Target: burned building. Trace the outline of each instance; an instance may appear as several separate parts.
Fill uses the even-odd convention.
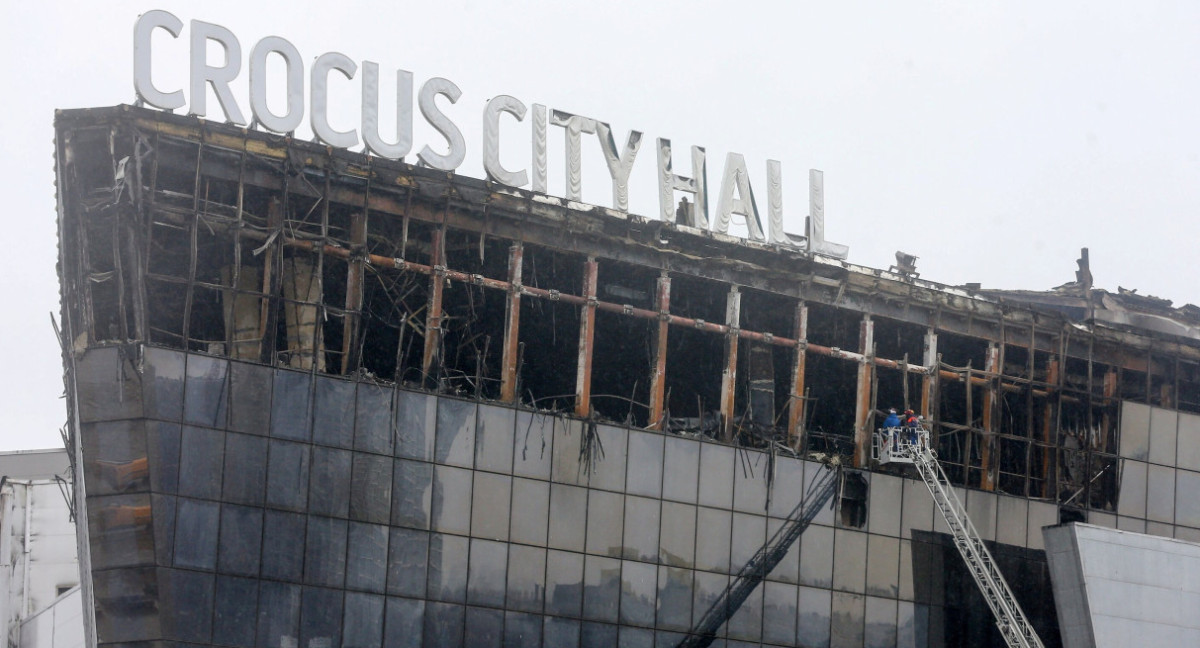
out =
[[[675,224],[266,133],[135,107],[60,111],[56,121],[63,344],[89,639],[105,646],[149,642],[231,646],[675,646],[790,513],[826,463],[846,466],[835,500],[719,632],[727,646],[1003,646],[922,482],[901,469],[871,462],[871,436],[889,406],[914,409],[928,421],[940,460],[1046,645],[1060,645],[1040,530],[1071,520],[1177,538],[1200,540],[1200,505],[1186,495],[1200,489],[1200,312],[1129,292],[1094,289],[1084,257],[1075,282],[1045,293],[944,286],[915,276],[911,264],[880,271],[790,246],[745,241],[687,226],[687,205]]]

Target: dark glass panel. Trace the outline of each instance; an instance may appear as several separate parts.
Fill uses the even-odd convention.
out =
[[[89,496],[149,491],[150,477],[145,425],[142,421],[113,421],[85,424],[81,432],[87,492]]]
[[[626,480],[628,432],[625,428],[606,425],[596,425],[596,431],[597,439],[602,455],[592,466],[592,471],[589,476],[590,487],[619,492],[624,491]]]
[[[275,440],[271,440],[269,446],[267,505],[295,511],[305,511],[307,507],[307,499],[309,479],[310,445]]]
[[[276,369],[274,375],[271,414],[271,436],[301,441],[309,441],[311,437],[310,403],[311,397],[311,378],[309,374],[285,369]]]
[[[391,528],[390,533],[387,579],[387,593],[392,594],[419,597],[425,596],[429,549],[429,532],[398,528]]]
[[[704,571],[695,571],[693,587],[694,594],[692,610],[692,623],[694,627],[717,600],[729,583],[729,576],[722,574],[716,574]],[[724,628],[717,632],[719,637],[724,635]]]
[[[300,646],[326,646],[331,648],[341,644],[343,592],[339,590],[310,587],[303,588],[300,621]]]
[[[228,576],[217,576],[213,621],[213,643],[244,648],[253,648],[255,639],[255,617],[258,601],[258,580]]]
[[[900,551],[900,542],[898,538],[882,536],[871,534],[868,540],[867,558],[866,593],[895,598],[898,594],[898,575]]]
[[[266,436],[270,429],[270,408],[266,406],[272,399],[273,370],[268,366],[239,362],[231,362],[230,429],[234,431]]]
[[[311,473],[309,480],[308,513],[343,518],[348,517],[350,496],[352,451],[315,446],[312,449]]]
[[[583,596],[583,574],[584,556],[578,553],[549,550],[546,557],[546,583],[545,608],[547,613],[575,617],[580,616]]]
[[[385,645],[389,648],[420,648],[423,644],[423,636],[425,601],[403,598],[388,597],[386,605],[385,636]]]
[[[695,552],[696,506],[664,501],[661,512],[661,529],[659,535],[659,560],[665,564],[681,567],[690,567],[694,565]]]
[[[184,426],[182,432],[180,467],[179,495],[216,500],[220,499],[225,433],[203,428]]]
[[[509,512],[511,493],[511,476],[499,475],[483,472],[475,472],[473,494],[471,532],[472,536],[498,540],[507,540],[510,517]]]
[[[617,645],[618,639],[618,633],[617,626],[609,624],[592,622],[583,622],[581,629],[581,648],[611,648]]]
[[[511,504],[511,525],[509,536],[512,542],[542,546],[547,545],[548,519],[551,487],[549,483],[521,478],[513,478]],[[582,546],[583,534],[581,530],[578,534],[579,545]]]
[[[372,648],[380,646],[383,638],[383,626],[385,597],[377,595],[354,592],[347,592],[345,598],[345,606],[344,629],[342,647],[347,648]]]
[[[395,451],[397,456],[428,461],[433,460],[437,400],[435,396],[399,389],[396,394],[396,446]]]
[[[867,534],[843,529],[836,529],[834,539],[835,545],[834,554],[835,558],[834,562],[833,589],[858,593],[865,592],[867,553]]]
[[[478,408],[475,447],[475,465],[478,469],[502,473],[511,473],[513,462],[513,437],[515,425],[515,411],[511,408],[480,404]]]
[[[833,592],[831,624],[831,646],[835,648],[864,645],[864,607],[865,597],[861,595],[841,592]]]
[[[301,514],[267,510],[264,516],[264,523],[261,568],[262,577],[289,581],[298,582],[302,579],[304,560],[304,539],[306,535],[306,517]]]
[[[568,419],[553,418],[552,423],[553,431],[551,481],[586,486],[588,482],[588,473],[581,463],[581,449],[583,426],[581,422]]]
[[[174,564],[178,566],[210,570],[215,569],[220,510],[220,505],[215,502],[179,498],[178,504],[174,554]]]
[[[510,611],[505,614],[505,646],[519,646],[523,648],[537,648],[541,646],[542,617],[531,614]]]
[[[544,623],[543,638],[545,645],[557,648],[578,648],[580,639],[580,622],[576,620],[553,617],[544,617]]]
[[[735,572],[740,569],[749,562],[766,541],[765,517],[738,513],[734,513],[732,519],[732,532],[730,566],[731,570]]]
[[[514,457],[513,474],[537,479],[548,480],[550,476],[553,438],[553,417],[522,410],[516,413],[516,427],[514,433]]]
[[[175,528],[177,507],[177,498],[170,496],[151,495],[153,522],[153,530],[155,558],[158,565],[170,565],[173,561]],[[93,552],[92,565],[96,568],[96,554]],[[93,534],[91,539],[94,547],[96,538]]]
[[[143,347],[143,396],[144,416],[148,418],[171,421],[178,421],[182,419],[185,382],[185,360],[187,356],[182,352],[152,347]]]
[[[394,463],[391,518],[394,525],[423,529],[428,529],[430,520],[432,483],[433,468],[431,464],[401,459],[396,459]]]
[[[149,465],[151,489],[156,492],[174,494],[178,491],[182,428],[178,424],[170,423],[146,421],[146,442]],[[94,494],[90,481],[88,485],[89,494]]]
[[[753,590],[727,623],[728,635],[730,639],[739,639],[754,642],[760,641],[762,630],[762,619],[764,592],[764,587],[758,587]]]
[[[470,554],[467,601],[474,604],[498,607],[503,607],[505,597],[508,545],[504,543],[477,539],[472,539],[470,547]]]
[[[812,525],[804,533],[799,541],[801,545],[800,558],[800,584],[828,588],[832,586],[832,578],[834,547],[834,530],[828,527]]]
[[[625,501],[624,536],[623,541],[622,558],[652,563],[657,562],[659,552],[660,500],[630,496]]]
[[[314,389],[312,441],[318,444],[349,449],[353,447],[355,415],[355,383],[326,376],[319,376],[316,380]]]
[[[658,568],[657,617],[657,627],[686,631],[692,627],[693,571],[688,569],[671,568],[663,566]]]
[[[508,547],[507,608],[533,612],[541,612],[545,588],[546,553],[544,549],[511,544]]]
[[[356,452],[353,459],[349,508],[349,515],[351,519],[380,524],[388,524],[391,506],[391,496],[393,484],[393,458],[386,456]]]
[[[160,622],[157,579],[155,568],[93,571],[93,591],[96,609],[95,619],[98,643],[151,640],[160,638]]]
[[[429,563],[427,592],[429,597],[435,600],[458,602],[465,602],[469,545],[468,538],[453,535],[431,534],[429,549]]]
[[[424,635],[426,648],[461,648],[463,644],[463,632],[465,620],[464,606],[446,603],[429,602],[426,606]]]
[[[695,503],[697,499],[699,465],[701,445],[694,440],[668,437],[665,439],[664,464],[663,498],[688,503]]]
[[[695,564],[698,569],[728,573],[730,562],[730,545],[732,517],[730,511],[699,507],[697,515],[696,528],[703,530],[696,534],[696,549]]]
[[[349,526],[348,552],[346,572],[346,588],[357,589],[378,593],[384,593],[388,571],[388,555],[389,527],[381,525],[351,522]]]
[[[75,373],[80,421],[84,423],[93,421],[140,418],[142,414],[141,382],[138,378],[134,358],[127,357],[126,347],[102,347],[89,349],[75,360]]]
[[[644,563],[637,563],[632,560],[623,560],[620,572],[620,623],[654,627],[654,601],[658,588],[658,567]]]
[[[256,506],[261,506],[264,500],[266,477],[267,445],[268,438],[231,433],[227,433],[225,443],[224,466],[222,493],[223,501]]]
[[[795,585],[771,582],[765,582],[764,588],[763,641],[784,645],[790,645],[795,641],[796,633],[797,605],[798,591]]]
[[[308,518],[306,540],[305,583],[330,587],[343,587],[346,569],[345,564],[347,544],[347,521],[311,515]]]
[[[584,603],[583,616],[587,619],[612,622],[616,622],[618,617],[618,607],[621,583],[621,562],[616,559],[590,555],[585,557],[584,576]]]
[[[794,584],[798,584],[799,566],[799,559],[801,542],[798,538],[791,546],[777,565],[766,577],[771,580],[780,581]],[[784,522],[775,518],[767,518],[767,537],[771,538],[779,531]]]
[[[465,469],[439,465],[435,465],[431,501],[431,530],[467,535],[469,534],[472,490],[472,471]]]
[[[587,536],[586,549],[588,553],[601,554],[620,558],[622,551],[622,530],[624,497],[618,493],[593,490],[588,491],[587,523]],[[553,526],[559,526],[560,520],[552,513]]]
[[[160,596],[159,610],[162,615],[162,629],[164,638],[189,642],[206,643],[210,642],[214,594],[214,575],[185,570],[159,569],[158,573]]]
[[[465,643],[472,648],[492,646],[497,648],[502,645],[504,622],[504,612],[500,610],[472,607],[467,607],[466,612]]]
[[[774,517],[783,518],[789,518],[796,507],[802,501],[804,493],[804,484],[803,463],[799,460],[786,457],[777,457],[774,477],[771,490],[771,501],[769,507],[769,514]]]
[[[393,390],[370,383],[359,383],[357,387],[354,444],[356,450],[390,455],[393,451]]]
[[[897,604],[895,600],[868,596],[866,600],[865,613],[865,638],[864,647],[869,648],[890,648],[897,645]]]
[[[621,626],[619,629],[619,640],[618,644],[619,648],[654,648],[654,631],[640,628]]]
[[[435,462],[471,468],[473,463],[476,424],[475,417],[475,403],[451,398],[443,397],[438,400],[435,454]]]
[[[800,646],[815,648],[829,648],[831,635],[831,591],[827,589],[821,589],[806,587],[799,587],[797,641]]]
[[[713,443],[701,443],[699,482],[699,503],[706,506],[721,508],[732,508],[733,490],[728,486],[734,481],[734,448]]]
[[[298,645],[298,626],[301,598],[301,588],[297,585],[268,581],[261,581],[257,622],[257,647],[262,648],[278,648],[287,644]]]
[[[263,509],[225,504],[221,508],[221,520],[219,536],[218,569],[223,572],[247,576],[257,576],[262,542]]]
[[[186,371],[184,419],[186,423],[213,428],[224,428],[226,424],[227,398],[228,361],[224,359],[196,354],[187,354]]]
[[[767,454],[762,452],[742,450],[742,455],[738,459],[734,472],[734,508],[739,511],[760,515],[767,514],[767,475],[769,470]]]
[[[656,498],[661,496],[662,488],[663,454],[663,435],[656,433],[631,430],[629,434],[628,447],[628,468],[627,491],[632,494],[643,495]]]

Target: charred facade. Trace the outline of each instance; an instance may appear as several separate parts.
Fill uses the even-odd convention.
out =
[[[528,433],[535,419],[570,434],[584,475],[606,461],[602,430],[622,429],[630,462],[634,433],[656,439],[690,438],[745,458],[767,493],[777,490],[775,461],[834,457],[859,470],[841,489],[837,515],[826,522],[838,535],[866,529],[879,483],[896,492],[876,499],[908,503],[911,478],[870,462],[870,436],[888,406],[914,409],[930,423],[941,462],[953,480],[982,499],[1051,512],[1044,523],[1118,515],[1125,465],[1121,421],[1139,408],[1173,412],[1181,455],[1185,420],[1200,411],[1200,310],[1134,294],[1094,289],[1084,256],[1075,282],[1044,293],[941,286],[902,269],[876,270],[790,248],[743,241],[660,221],[280,137],[142,109],[124,107],[58,113],[57,155],[64,353],[76,451],[86,479],[77,503],[88,512],[81,539],[101,555],[106,524],[124,525],[149,548],[102,569],[89,596],[100,643],[176,639],[223,645],[278,645],[282,634],[260,628],[249,640],[174,636],[166,620],[137,632],[109,634],[115,587],[142,587],[132,574],[154,573],[159,596],[193,590],[172,584],[176,556],[163,553],[163,515],[182,521],[178,506],[205,508],[159,482],[154,463],[156,451],[186,456],[192,427],[289,439],[286,429],[305,429],[315,476],[318,430],[338,425],[332,407],[354,421],[386,411],[380,439],[349,437],[349,454],[324,467],[324,479],[345,482],[348,506],[369,510],[372,493],[352,494],[351,476],[400,452],[404,403],[473,403],[472,426],[482,425],[484,408],[516,412],[516,434]],[[869,585],[844,590],[859,634],[837,636],[838,577],[829,577],[825,635],[769,641],[759,620],[758,635],[734,639],[774,645],[961,645],[972,623],[969,587],[924,584],[905,598],[901,566],[891,577],[892,633],[871,639]],[[911,534],[896,530],[896,553],[908,542],[910,566],[954,572],[931,518]],[[1029,600],[1048,602],[1049,588],[1032,530],[1010,551],[1010,563],[1027,575]],[[230,456],[226,453],[215,492],[194,500],[227,502]],[[928,608],[909,619],[911,643],[899,638],[898,604]],[[175,421],[184,428],[169,450],[150,421]],[[232,435],[221,444],[246,443],[240,454],[267,453],[267,440]],[[178,379],[155,382],[155,359],[180,368]],[[564,614],[585,646],[586,612]],[[427,631],[438,596],[421,589]],[[656,552],[645,569],[684,569]],[[613,627],[664,629],[634,615]],[[699,577],[689,576],[689,610],[699,604]],[[150,455],[141,472],[110,467]],[[114,421],[138,421],[135,433],[110,431]],[[225,534],[225,511],[206,512]],[[256,605],[277,593],[257,584]],[[1200,534],[1174,513],[1171,527]],[[364,521],[348,510],[325,519]],[[990,635],[969,638],[972,646],[998,641]],[[175,398],[178,411],[153,413]],[[727,483],[699,487],[735,490],[731,474]],[[1053,631],[1052,609],[1039,627]],[[309,609],[306,589],[295,612]]]

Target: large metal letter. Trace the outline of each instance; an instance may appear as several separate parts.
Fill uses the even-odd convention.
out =
[[[392,144],[384,141],[380,135],[379,112],[379,89],[378,64],[365,60],[362,65],[362,124],[364,144],[371,153],[391,160],[400,160],[411,151],[413,140],[413,76],[411,72],[397,69],[396,80],[396,143]]]
[[[689,178],[674,174],[672,168],[671,140],[661,138],[657,140],[658,150],[658,165],[660,213],[662,220],[666,222],[675,222],[674,190],[692,193],[695,199],[691,221],[683,224],[702,229],[708,229],[706,165],[704,148],[695,146],[691,147],[692,159],[693,177]]]
[[[206,116],[206,98],[205,84],[211,84],[227,120],[240,126],[246,123],[230,89],[229,84],[240,73],[241,59],[240,44],[235,36],[227,29],[221,26],[201,21],[193,20],[190,24],[191,33],[190,42],[190,87],[191,101],[188,114],[202,117]],[[225,62],[220,68],[207,65],[207,43],[210,39],[221,45],[225,53]]]
[[[447,140],[448,146],[447,154],[437,154],[426,144],[418,154],[419,161],[432,168],[445,171],[452,171],[462,164],[466,153],[466,143],[459,129],[435,104],[436,95],[444,95],[452,105],[461,97],[461,90],[452,82],[440,76],[426,80],[420,91],[418,101],[420,111],[427,121],[431,125]]]
[[[483,159],[485,172],[488,179],[512,187],[522,187],[528,182],[528,173],[523,169],[518,172],[511,172],[504,169],[500,161],[499,146],[499,117],[501,113],[507,113],[516,117],[518,121],[523,121],[527,111],[526,107],[520,100],[508,95],[500,95],[491,99],[486,105],[483,117]]]
[[[640,145],[642,133],[633,129],[629,133],[623,155],[617,151],[616,145],[609,124],[602,122],[596,122],[597,133],[613,182],[613,208],[619,211],[628,212],[629,208],[628,185],[629,176]]]
[[[304,105],[304,64],[300,53],[288,40],[275,36],[269,36],[260,40],[253,48],[250,57],[250,101],[253,117],[268,130],[279,133],[288,133],[296,130],[303,121]],[[269,110],[268,101],[266,62],[271,53],[277,54],[284,60],[287,72],[286,79],[286,113],[280,117]]]
[[[357,131],[353,129],[346,131],[336,131],[328,122],[328,79],[330,71],[337,70],[347,79],[352,79],[357,72],[357,64],[344,54],[333,52],[328,52],[319,56],[314,63],[311,72],[311,93],[310,122],[314,133],[320,141],[328,145],[341,148],[349,148],[358,144]]]
[[[581,133],[587,133],[592,134],[596,132],[596,121],[590,118],[580,116],[553,109],[551,113],[551,125],[564,127],[565,131],[565,144],[567,181],[566,196],[568,200],[577,201],[582,201],[581,178]]]
[[[810,209],[806,235],[808,240],[809,252],[844,259],[848,257],[848,246],[835,243],[827,242],[824,237],[824,203],[823,172],[815,169],[810,169]]]
[[[532,152],[533,176],[531,190],[538,193],[544,193],[548,192],[547,141],[547,111],[546,106],[539,104],[533,104],[532,119]]]
[[[784,232],[784,226],[782,200],[782,183],[781,162],[774,160],[767,160],[768,213],[768,239],[771,244],[782,245],[790,245],[791,241]]]
[[[727,234],[732,215],[736,213],[744,217],[747,225],[748,236],[751,240],[762,241],[764,237],[744,158],[740,153],[728,153],[718,203],[718,212],[713,225],[713,231]],[[734,198],[733,193],[736,188],[739,197]]]
[[[180,36],[184,24],[177,17],[165,11],[153,10],[139,16],[134,29],[134,76],[135,92],[140,100],[152,106],[168,110],[172,110],[184,106],[185,98],[182,89],[165,94],[155,88],[152,81],[152,61],[151,50],[153,29],[162,28],[176,38]]]

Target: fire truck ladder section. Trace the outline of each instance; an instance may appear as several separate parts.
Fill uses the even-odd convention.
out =
[[[742,568],[685,639],[678,644],[678,648],[703,648],[712,644],[720,627],[733,616],[753,591],[778,564],[820,511],[830,500],[837,490],[841,471],[827,465],[825,471],[807,490],[806,496],[789,515],[785,523]]]
[[[1044,648],[996,565],[995,561],[968,516],[930,446],[928,432],[923,429],[897,428],[885,428],[876,433],[873,445],[874,457],[882,463],[907,463],[913,465],[923,480],[953,536],[955,545],[994,615],[998,627],[1008,648]]]

